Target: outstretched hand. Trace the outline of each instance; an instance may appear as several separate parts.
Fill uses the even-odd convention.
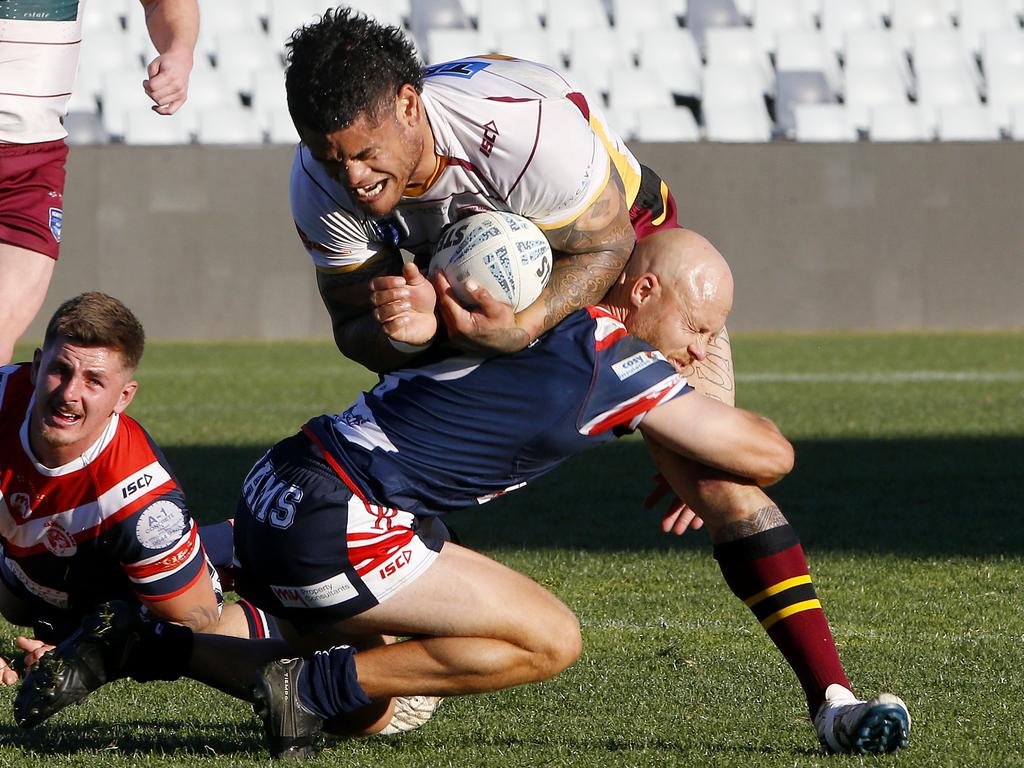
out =
[[[671,533],[678,536],[685,534],[688,529],[699,530],[705,522],[677,496],[673,493],[668,483],[660,472],[653,476],[655,486],[645,499],[642,506],[646,509],[654,509],[661,500],[667,497],[671,499],[670,504],[666,512],[662,515],[661,528],[664,533]]]
[[[387,336],[396,341],[414,345],[428,344],[437,332],[437,321],[434,311],[437,301],[436,289],[413,262],[404,264],[402,276],[387,275],[374,278],[371,282],[371,301],[374,317],[381,325]]]
[[[434,278],[434,285],[437,291],[440,313],[447,328],[450,340],[457,346],[467,351],[486,356],[513,353],[526,347],[531,341],[528,332],[517,326],[515,315],[511,306],[494,298],[488,291],[473,280],[468,280],[464,286],[465,294],[474,306],[468,307],[461,302],[444,274],[439,271]]]
[[[18,648],[26,653],[21,662],[23,669],[28,669],[36,664],[46,652],[56,647],[33,638],[18,636],[15,641]],[[0,685],[9,686],[17,684],[20,679],[19,674],[6,659],[0,658]]]

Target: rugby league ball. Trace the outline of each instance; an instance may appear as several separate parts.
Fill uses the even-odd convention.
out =
[[[431,276],[440,270],[444,273],[461,302],[471,307],[473,303],[463,287],[470,278],[488,290],[493,297],[510,305],[517,312],[527,307],[537,299],[550,278],[552,265],[552,252],[546,237],[536,225],[524,217],[502,211],[490,211],[472,215],[451,224],[442,233],[429,267]]]

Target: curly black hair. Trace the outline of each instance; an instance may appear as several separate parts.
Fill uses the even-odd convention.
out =
[[[307,129],[325,135],[349,126],[362,112],[375,119],[389,98],[393,98],[404,84],[410,84],[419,92],[422,88],[421,64],[413,45],[399,28],[383,25],[344,6],[325,11],[320,20],[296,30],[288,42],[286,85],[288,107],[294,123]]]

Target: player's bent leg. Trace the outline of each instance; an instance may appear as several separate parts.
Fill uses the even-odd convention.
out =
[[[0,243],[0,366],[9,363],[13,357],[14,345],[37,314],[42,304],[54,270],[54,260],[43,254],[6,243]]]
[[[373,697],[413,694],[452,695],[484,692],[547,679],[564,670],[578,658],[582,645],[578,619],[559,599],[529,578],[472,550],[448,543],[423,576],[384,602],[343,623],[349,630],[413,635],[417,638],[357,654],[360,685]]]

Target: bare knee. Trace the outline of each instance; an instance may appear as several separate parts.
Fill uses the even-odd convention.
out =
[[[560,610],[552,611],[545,621],[535,626],[527,649],[531,655],[531,663],[535,681],[545,680],[553,677],[565,670],[577,660],[582,651],[582,638],[578,619],[566,606],[559,604]]]

